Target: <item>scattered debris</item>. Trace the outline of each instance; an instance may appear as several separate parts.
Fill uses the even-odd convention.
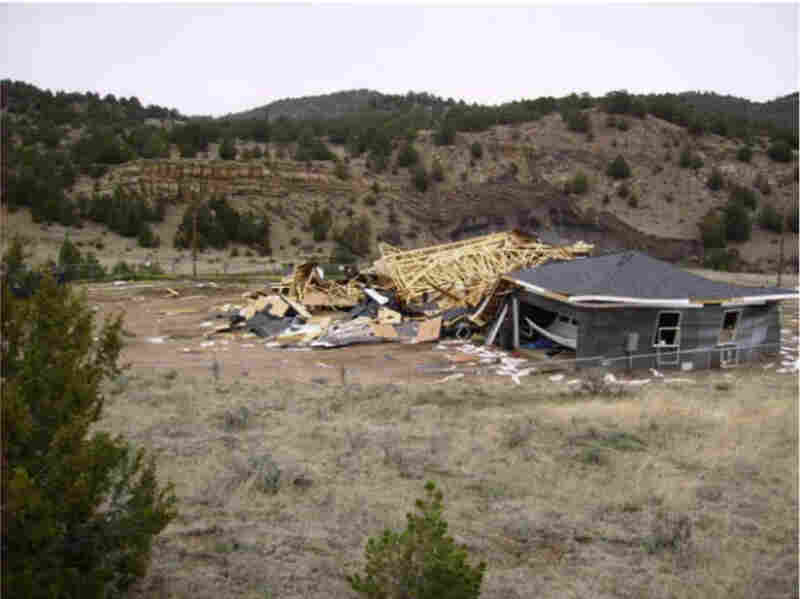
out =
[[[450,375],[449,375],[441,379],[434,381],[433,384],[448,382],[453,380],[457,380],[466,376],[462,373],[455,373]]]
[[[516,268],[534,266],[553,259],[566,260],[585,255],[593,247],[582,242],[568,247],[552,247],[516,231],[488,235],[474,239],[405,251],[384,244],[380,244],[381,256],[372,266],[341,282],[326,277],[322,267],[312,262],[301,264],[289,275],[268,289],[245,292],[242,296],[243,306],[227,304],[216,308],[218,318],[227,318],[228,325],[213,328],[205,336],[239,329],[270,341],[267,347],[302,347],[331,348],[363,343],[425,343],[438,341],[442,335],[463,342],[485,327],[500,308],[500,301],[494,301],[501,276]],[[504,363],[501,374],[518,378],[525,374],[518,371],[525,360]],[[476,360],[499,359],[497,355],[478,355]],[[203,328],[211,328],[211,324],[203,323]]]

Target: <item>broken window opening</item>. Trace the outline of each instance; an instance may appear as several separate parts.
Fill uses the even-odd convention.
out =
[[[739,310],[730,310],[724,312],[723,319],[719,335],[718,342],[720,344],[732,343],[735,340],[738,327],[740,312]]]
[[[678,347],[680,344],[680,326],[681,312],[660,312],[658,316],[656,330],[653,343],[655,346],[670,347]]]

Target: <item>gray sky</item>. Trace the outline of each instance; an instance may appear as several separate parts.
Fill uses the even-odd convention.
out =
[[[596,95],[623,88],[633,92],[713,91],[763,101],[798,90],[798,4],[622,5],[535,5],[504,8],[355,5],[160,5],[156,4],[112,5],[31,4],[0,6],[0,19],[7,49],[0,58],[0,76],[23,80],[51,90],[88,91],[138,97],[141,102],[174,107],[186,114],[222,114],[253,108],[277,99],[366,87],[387,93],[424,91],[469,102],[496,103],[517,99],[586,91]]]

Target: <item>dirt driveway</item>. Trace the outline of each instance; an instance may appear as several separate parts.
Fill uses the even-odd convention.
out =
[[[292,380],[301,382],[378,384],[435,381],[446,376],[453,364],[447,351],[435,350],[436,343],[409,345],[393,343],[371,344],[332,349],[266,349],[264,340],[241,332],[204,336],[215,327],[227,321],[217,317],[223,305],[243,305],[242,294],[256,286],[212,286],[208,283],[167,284],[159,282],[132,282],[128,284],[110,284],[92,285],[87,288],[89,302],[101,320],[119,311],[124,311],[125,344],[121,361],[142,372],[174,369],[191,376],[218,376],[223,382],[246,376],[252,382],[264,383],[279,380]],[[178,296],[170,295],[167,286],[178,292]]]

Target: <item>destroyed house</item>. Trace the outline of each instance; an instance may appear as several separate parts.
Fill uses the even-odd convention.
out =
[[[755,360],[778,351],[780,347],[779,300],[797,297],[797,291],[775,288],[753,288],[709,280],[637,252],[624,252],[609,255],[548,263],[536,267],[516,270],[503,278],[513,289],[498,319],[498,325],[505,333],[506,344],[515,347],[534,341],[574,350],[577,367],[644,368],[681,368],[686,369],[724,367]]]

